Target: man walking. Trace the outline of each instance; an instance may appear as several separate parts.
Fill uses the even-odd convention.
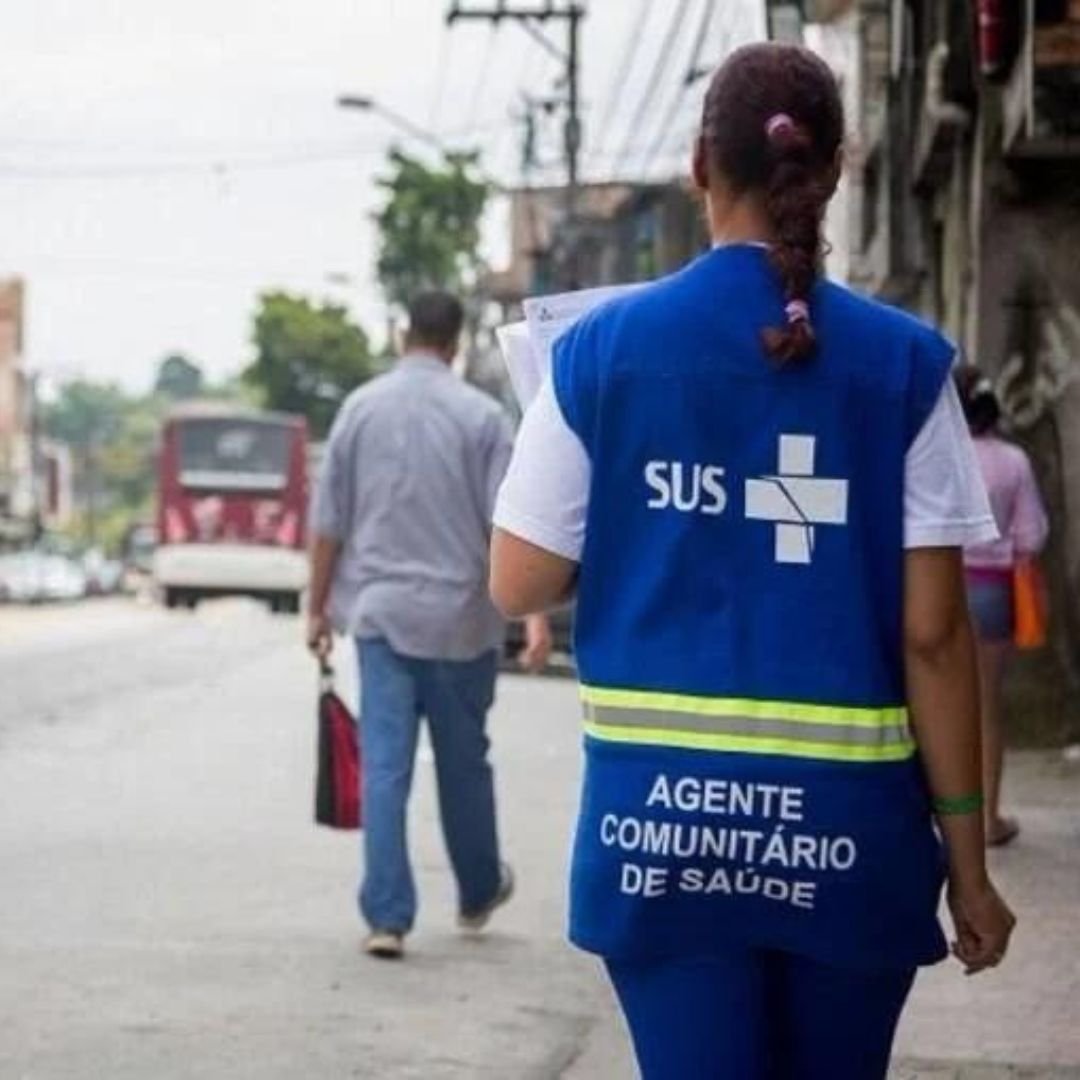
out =
[[[344,403],[331,430],[314,501],[308,645],[320,657],[330,652],[332,628],[355,637],[360,664],[363,759],[364,870],[359,907],[371,930],[364,947],[373,957],[400,958],[418,903],[406,845],[406,811],[421,717],[426,717],[435,758],[442,828],[459,891],[459,926],[478,931],[513,892],[512,872],[499,858],[492,768],[487,759],[486,713],[492,704],[503,625],[487,597],[488,543],[495,496],[511,455],[513,436],[498,403],[454,377],[450,369],[463,326],[463,306],[450,294],[428,291],[411,303],[405,353],[392,370],[356,390]],[[536,670],[546,663],[551,645],[547,622],[538,618],[527,623],[523,665]]]

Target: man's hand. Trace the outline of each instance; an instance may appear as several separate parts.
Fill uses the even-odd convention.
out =
[[[318,660],[322,662],[328,659],[333,649],[333,636],[332,627],[326,614],[313,612],[308,615],[306,638],[307,647]]]
[[[970,975],[995,966],[1004,958],[1016,920],[1011,911],[988,880],[983,885],[970,888],[951,886],[948,891],[948,901],[956,932],[956,940],[952,947],[953,954],[964,964],[966,974]]]
[[[549,621],[546,615],[531,615],[524,620],[525,634],[525,645],[518,657],[518,662],[524,670],[534,674],[541,672],[547,665],[552,649],[552,638]]]

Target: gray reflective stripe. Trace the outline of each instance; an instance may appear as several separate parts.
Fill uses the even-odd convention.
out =
[[[874,747],[907,745],[912,741],[908,726],[884,724],[877,726],[820,723],[773,718],[738,716],[720,716],[670,710],[614,707],[585,702],[585,719],[601,727],[638,728],[660,731],[679,731],[722,736],[726,735],[756,738],[778,738],[798,742]]]

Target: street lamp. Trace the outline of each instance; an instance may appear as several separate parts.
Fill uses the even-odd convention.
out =
[[[423,128],[408,118],[388,108],[371,97],[363,95],[346,95],[338,96],[337,104],[340,108],[360,110],[377,114],[393,125],[413,137],[434,147],[443,155],[447,155],[447,147],[439,137]]]
[[[437,150],[444,160],[451,159],[453,151],[439,136],[417,124],[407,117],[387,107],[377,100],[367,95],[343,94],[337,98],[337,106],[344,109],[352,109],[377,114],[392,125],[415,139],[425,143]],[[493,191],[504,191],[504,185],[498,180],[481,169],[477,168],[474,174]]]

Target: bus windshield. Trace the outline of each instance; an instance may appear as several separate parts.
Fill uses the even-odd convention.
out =
[[[286,486],[289,464],[290,430],[285,424],[239,418],[201,418],[185,420],[178,425],[179,473],[180,484],[185,488],[218,491],[278,491]]]

